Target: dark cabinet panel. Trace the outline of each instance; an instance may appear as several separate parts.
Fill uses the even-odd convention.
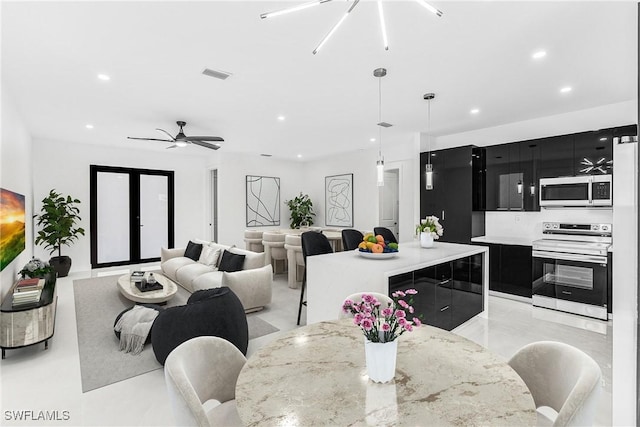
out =
[[[500,271],[501,271],[500,259],[501,251],[501,245],[497,244],[488,244],[489,250],[489,289],[493,291],[503,292],[503,287],[502,287]]]
[[[573,176],[574,172],[574,139],[573,135],[563,135],[554,137],[546,138],[539,140],[541,149],[540,148],[541,159],[539,171],[540,178],[567,176]]]
[[[523,187],[522,191],[523,207],[525,211],[540,211],[538,193],[539,183],[540,151],[539,140],[531,140],[529,141],[524,141],[520,143],[520,163],[523,176]]]
[[[482,178],[484,169],[481,164],[485,157],[481,155],[482,150],[477,147],[465,146],[451,149],[441,150],[429,153],[421,153],[421,194],[420,198],[421,218],[431,215],[438,217],[445,231],[440,240],[445,242],[468,243],[472,237],[484,235],[484,211],[480,209],[484,198],[482,194],[473,194],[481,192],[482,188],[477,179]],[[426,171],[425,167],[430,157],[433,168],[433,189],[426,191]]]
[[[509,175],[509,150],[506,144],[486,147],[485,155],[486,161],[486,210],[491,211],[502,210],[506,210],[505,202],[505,198],[502,194],[500,185],[501,183],[500,177]],[[508,195],[506,199],[508,202]]]
[[[532,294],[533,267],[532,262],[532,250],[531,246],[488,244],[489,250],[489,290],[530,298]]]
[[[452,308],[452,328],[459,326],[481,312],[483,309],[483,300],[482,285],[483,281],[482,266],[482,254],[472,256],[453,261]]]
[[[574,135],[574,175],[589,175],[612,174],[613,160],[613,144],[612,146],[613,132],[612,128],[596,131],[579,133]]]

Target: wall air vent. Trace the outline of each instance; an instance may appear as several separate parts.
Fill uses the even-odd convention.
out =
[[[261,156],[266,157],[272,157],[272,156],[271,154],[267,154],[264,153],[260,154]]]
[[[202,74],[219,79],[224,80],[231,76],[233,74],[222,71],[205,68],[202,73]]]
[[[385,122],[381,122],[377,124],[378,126],[385,127],[385,128],[392,127],[393,125],[389,123]]]

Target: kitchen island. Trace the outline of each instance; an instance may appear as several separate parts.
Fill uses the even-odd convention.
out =
[[[400,244],[399,251],[395,257],[387,259],[371,259],[362,257],[355,251],[313,256],[307,258],[307,324],[336,319],[339,314],[343,300],[351,294],[362,292],[378,292],[386,294],[399,289],[414,288],[418,290],[413,305],[426,323],[450,330],[474,315],[488,310],[488,247],[436,242],[432,248],[421,248],[418,241]]]

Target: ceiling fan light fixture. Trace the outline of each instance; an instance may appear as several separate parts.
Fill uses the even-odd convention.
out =
[[[175,143],[176,146],[180,147],[184,147],[188,145],[189,144],[185,141],[181,140],[176,140]]]
[[[439,10],[427,2],[423,0],[417,0],[415,1],[424,7],[432,13],[438,16],[438,17],[442,17],[443,13],[443,12]]]
[[[327,34],[321,41],[317,47],[312,52],[314,55],[317,54],[324,45],[330,38],[353,10],[359,2],[361,0],[355,0],[354,2],[332,29]]]

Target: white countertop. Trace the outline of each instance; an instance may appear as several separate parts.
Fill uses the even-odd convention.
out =
[[[362,257],[355,251],[341,252],[330,254],[307,257],[307,324],[337,318],[341,304],[348,295],[360,292],[378,292],[388,295],[388,281],[389,277],[473,255],[484,253],[485,269],[486,273],[484,283],[488,285],[488,270],[487,266],[488,248],[483,246],[436,242],[433,248],[421,248],[418,241],[400,243],[398,256],[388,259],[370,259]],[[485,311],[489,299],[485,297]],[[488,286],[483,290],[487,292]]]
[[[529,237],[523,237],[488,235],[490,236],[481,236],[472,238],[471,241],[475,243],[489,243],[496,244],[513,245],[532,246],[533,239]]]

